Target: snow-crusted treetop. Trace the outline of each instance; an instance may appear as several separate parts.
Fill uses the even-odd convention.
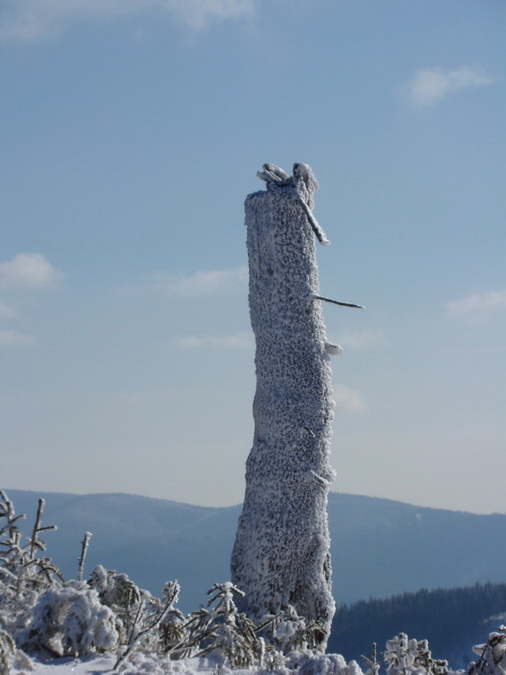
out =
[[[321,227],[312,212],[314,205],[314,201],[313,196],[319,185],[310,166],[304,163],[295,163],[293,166],[293,175],[289,176],[284,170],[271,163],[265,163],[262,167],[262,171],[257,172],[258,177],[265,181],[268,190],[281,189],[293,191],[293,195],[301,204],[305,212],[309,222],[320,243],[325,244],[330,243]]]

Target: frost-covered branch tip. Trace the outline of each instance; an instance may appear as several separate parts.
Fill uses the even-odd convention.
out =
[[[89,532],[85,532],[84,537],[81,543],[82,544],[81,553],[78,560],[78,569],[77,580],[82,582],[83,578],[84,568],[84,564],[89,543],[89,542],[93,534]]]

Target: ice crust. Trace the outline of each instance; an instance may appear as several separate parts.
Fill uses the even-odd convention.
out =
[[[283,178],[284,171],[271,181],[259,174],[267,183],[267,190],[253,193],[245,199],[245,218],[249,264],[249,301],[251,322],[256,342],[256,391],[253,404],[254,440],[246,465],[246,492],[232,556],[232,581],[245,592],[244,606],[248,614],[255,619],[291,604],[306,620],[320,621],[328,635],[335,606],[331,593],[330,543],[327,516],[327,495],[333,473],[329,461],[333,406],[328,345],[320,302],[313,297],[320,293],[315,247],[315,229],[307,214],[312,205],[312,194],[317,184],[309,166],[295,165],[293,178]]]

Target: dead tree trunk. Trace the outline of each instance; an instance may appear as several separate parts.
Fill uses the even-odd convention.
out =
[[[256,371],[257,383],[253,406],[255,427],[253,445],[246,464],[246,492],[232,556],[232,582],[245,592],[244,608],[251,617],[257,619],[291,604],[304,619],[322,623],[321,648],[325,647],[335,606],[331,591],[330,545],[327,516],[328,489],[333,476],[329,461],[333,407],[329,355],[336,347],[328,345],[321,308],[319,282],[315,251],[315,235],[323,243],[328,243],[312,212],[312,195],[318,185],[308,165],[295,164],[292,178],[273,165],[266,165],[259,175],[267,184],[267,190],[248,195],[245,204],[249,266],[249,300],[251,321],[256,341]]]

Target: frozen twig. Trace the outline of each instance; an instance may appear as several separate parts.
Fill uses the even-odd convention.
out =
[[[355,308],[366,309],[366,307],[358,304],[339,301],[332,299],[319,295],[312,295],[313,300],[314,299],[323,301],[340,306]]]

